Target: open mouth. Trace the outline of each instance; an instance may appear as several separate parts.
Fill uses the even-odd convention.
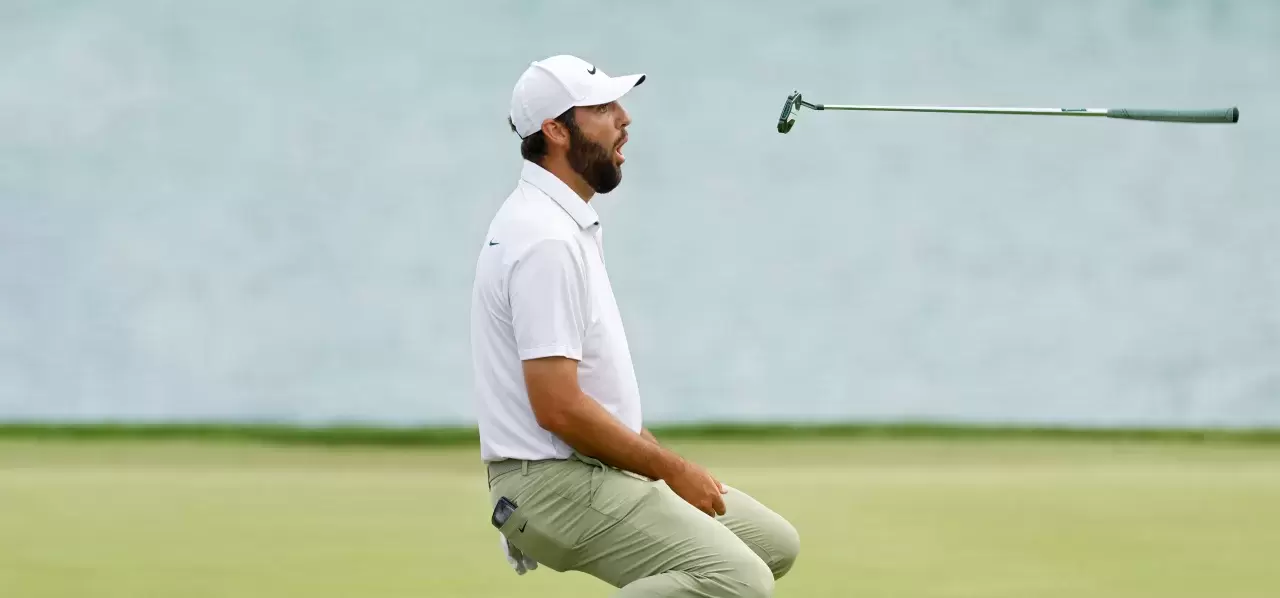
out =
[[[614,151],[614,156],[616,161],[620,164],[626,160],[622,152],[622,146],[628,141],[628,137],[623,137],[623,139],[615,146]]]

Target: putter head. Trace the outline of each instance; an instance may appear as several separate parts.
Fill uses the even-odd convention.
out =
[[[779,133],[786,134],[791,130],[795,123],[795,116],[792,114],[799,111],[801,104],[801,94],[797,91],[793,91],[787,98],[777,124],[777,129]]]

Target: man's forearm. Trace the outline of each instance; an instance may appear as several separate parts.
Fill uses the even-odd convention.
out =
[[[651,442],[656,445],[660,444],[654,435],[646,428],[641,428],[640,434],[643,438]]]
[[[656,479],[664,479],[678,471],[684,465],[684,460],[674,453],[661,447],[646,429],[637,434],[623,425],[606,410],[589,397],[582,394],[578,400],[570,401],[555,417],[541,424],[580,453],[596,458],[610,465]]]

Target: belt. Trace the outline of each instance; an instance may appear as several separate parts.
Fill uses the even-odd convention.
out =
[[[535,463],[539,462],[519,459],[505,459],[500,461],[489,462],[487,465],[488,473],[490,480],[503,474],[518,470],[524,470],[527,474],[528,464]]]
[[[562,462],[573,460],[580,461],[593,467],[592,476],[592,489],[598,488],[605,470],[610,467],[595,459],[574,452],[568,459],[547,459],[539,460],[505,459],[487,463],[488,477],[489,486],[492,487],[492,482],[496,477],[519,470],[527,475],[531,465],[558,461]]]

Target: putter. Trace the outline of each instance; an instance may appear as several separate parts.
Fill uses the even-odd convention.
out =
[[[804,106],[813,110],[852,110],[875,111],[950,113],[1002,114],[1048,116],[1101,117],[1130,120],[1189,123],[1236,123],[1239,119],[1239,108],[1196,110],[1137,109],[1067,108],[956,107],[850,105],[817,104],[804,101],[799,91],[793,91],[787,98],[777,124],[778,133],[786,134],[793,128],[799,110]]]

